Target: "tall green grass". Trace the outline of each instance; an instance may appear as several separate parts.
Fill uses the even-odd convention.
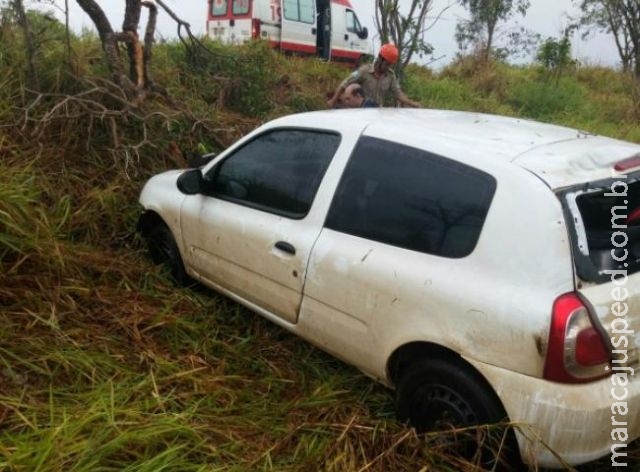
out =
[[[563,80],[558,83],[544,82],[526,82],[515,84],[509,90],[507,100],[511,107],[516,111],[518,115],[542,121],[558,121],[564,117],[576,115],[584,115],[584,109],[586,94],[580,86],[571,80]]]

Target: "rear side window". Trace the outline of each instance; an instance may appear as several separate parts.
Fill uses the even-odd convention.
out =
[[[334,230],[415,251],[451,258],[459,258],[470,255],[477,243],[496,188],[495,179],[488,174],[457,162],[414,148],[370,137],[363,137],[357,145],[351,157],[338,188],[325,225]]]
[[[620,270],[630,274],[640,270],[640,175],[633,178],[620,178],[592,184],[565,192],[564,200],[566,209],[569,213],[567,220],[571,222],[573,238],[576,246],[576,265],[579,277],[584,280],[597,282],[611,279],[604,271]]]
[[[212,8],[211,12],[212,16],[222,16],[226,15],[227,11],[227,0],[214,0],[212,3]]]
[[[237,150],[214,167],[206,176],[208,189],[206,193],[211,196],[272,213],[295,219],[303,218],[308,212],[327,168],[340,143],[340,137],[336,134],[306,130],[281,129],[260,135]]]

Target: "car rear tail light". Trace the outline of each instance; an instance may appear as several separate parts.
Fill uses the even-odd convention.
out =
[[[618,162],[614,165],[614,169],[618,172],[623,172],[631,169],[636,167],[640,167],[640,154],[636,154],[636,155]]]
[[[587,307],[575,293],[569,293],[561,296],[554,302],[548,348],[544,371],[544,378],[548,380],[566,383],[578,383],[591,381],[610,375],[606,369],[611,360],[605,343],[601,335],[592,324]]]
[[[259,39],[260,34],[261,30],[261,24],[259,19],[253,19],[251,23],[251,38],[255,40],[255,39]]]

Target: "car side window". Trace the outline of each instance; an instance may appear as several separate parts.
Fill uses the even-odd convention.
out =
[[[477,243],[496,188],[496,181],[491,175],[460,163],[422,150],[370,137],[362,137],[358,143],[343,174],[327,217],[326,226],[331,229],[403,248],[444,257],[459,258],[470,254]]]
[[[302,218],[308,213],[318,188],[328,166],[340,143],[339,135],[330,133],[306,130],[281,129],[260,135],[240,148],[213,168],[206,176],[208,195],[296,219]]]

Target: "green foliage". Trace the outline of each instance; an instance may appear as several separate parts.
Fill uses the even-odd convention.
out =
[[[584,109],[586,95],[582,87],[570,80],[561,80],[557,85],[544,82],[539,83],[525,82],[513,85],[510,89],[507,100],[519,115],[543,121],[561,120],[563,116],[576,114],[578,117]]]
[[[505,22],[517,14],[524,16],[530,5],[530,0],[458,0],[460,4],[468,9],[471,17],[467,20],[461,20],[456,26],[455,36],[460,49],[464,51],[470,46],[474,46],[476,50],[480,51],[485,60],[489,59],[494,51],[494,43],[497,35],[499,23]],[[503,46],[497,56],[504,56],[517,52],[529,42],[529,34],[523,29],[515,35],[512,33],[510,39],[511,47]]]
[[[467,83],[454,79],[444,78],[423,83],[416,81],[409,75],[407,81],[408,91],[418,100],[423,103],[427,103],[430,108],[457,109],[463,109],[473,98],[473,91]]]
[[[610,68],[598,66],[594,67],[579,67],[575,70],[574,75],[575,79],[589,89],[592,96],[601,94],[614,95],[623,98],[627,95],[634,82],[633,78],[628,75],[622,74]]]
[[[39,231],[33,231],[31,224],[33,216],[32,208],[38,197],[38,192],[35,186],[34,177],[29,170],[12,167],[0,162],[0,261],[17,259],[28,254],[38,247],[37,238]],[[36,221],[41,221],[39,217]]]
[[[540,47],[536,55],[536,60],[548,71],[559,77],[562,71],[574,63],[571,57],[571,42],[567,35],[560,39],[550,38],[552,37],[547,38]]]
[[[604,32],[610,34],[614,37],[619,55],[624,71],[633,72],[637,79],[640,79],[640,5],[639,1],[599,0],[581,0],[579,4],[582,15],[579,20],[579,25],[587,30],[582,36],[587,36],[595,31]]]
[[[265,116],[274,108],[274,101],[270,93],[278,79],[271,68],[276,61],[275,54],[266,42],[251,42],[242,46],[224,46],[211,40],[204,43],[210,52],[198,51],[194,57],[177,44],[169,47],[172,49],[176,66],[180,68],[178,73],[182,84],[210,104],[216,101],[221,101],[231,110],[255,117]]]
[[[34,10],[29,10],[26,15],[29,26],[34,56],[34,60],[38,65],[37,70],[38,84],[42,89],[55,92],[64,91],[66,85],[71,85],[77,82],[66,77],[64,73],[65,65],[68,61],[67,38],[65,26],[53,17],[51,13]],[[4,10],[0,19],[0,65],[10,68],[20,81],[25,82],[28,72],[28,60],[24,32],[17,23],[15,17],[10,10]],[[73,40],[70,34],[69,41]],[[68,84],[63,83],[68,80]]]

